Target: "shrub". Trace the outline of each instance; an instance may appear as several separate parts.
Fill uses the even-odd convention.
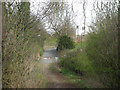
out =
[[[34,67],[34,63],[36,63],[36,53],[40,51],[42,55],[42,49],[43,47],[46,34],[47,34],[44,28],[40,23],[41,21],[37,19],[35,15],[30,15],[30,3],[28,2],[13,2],[10,6],[10,2],[3,2],[2,5],[3,12],[2,17],[3,17],[2,24],[3,31],[2,34],[2,68],[2,86],[5,88],[17,88],[29,86],[26,83],[28,79],[28,77],[31,82],[31,78],[27,76],[31,73],[31,69]],[[36,36],[40,33],[40,37]],[[38,28],[40,27],[41,29]]]
[[[73,38],[71,38],[66,35],[62,36],[59,38],[58,46],[57,49],[60,50],[69,49],[73,49],[75,47],[74,42],[72,39]]]
[[[103,83],[106,87],[118,87],[118,74],[119,70],[118,65],[118,56],[117,52],[118,52],[117,46],[118,44],[117,37],[117,33],[113,32],[115,33],[109,33],[113,31],[111,31],[107,32],[107,30],[103,30],[99,31],[96,35],[95,33],[90,34],[86,48],[87,55],[90,61],[91,60],[94,64],[94,65],[96,72]]]
[[[120,80],[118,78],[120,70],[119,68],[118,61],[118,36],[117,19],[117,15],[111,15],[111,18],[104,18],[100,20],[99,19],[98,17],[99,22],[98,20],[96,23],[95,22],[96,26],[95,28],[94,24],[92,27],[94,27],[93,30],[94,33],[90,33],[88,38],[87,43],[86,49],[87,55],[89,59],[90,60],[92,61],[96,70],[96,72],[98,75],[98,76],[105,86],[106,87],[119,87],[119,84],[118,84]]]
[[[60,66],[72,71],[73,71],[79,74],[84,75],[82,74],[86,75],[89,74],[90,76],[93,72],[93,69],[92,64],[89,60],[87,56],[85,51],[82,52],[82,53],[79,51],[74,51],[69,53],[64,57],[63,57],[59,60],[59,64]]]

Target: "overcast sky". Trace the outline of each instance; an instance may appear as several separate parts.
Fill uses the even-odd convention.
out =
[[[68,3],[71,7],[73,5],[74,16],[75,15],[76,15],[74,20],[77,26],[78,24],[79,27],[76,32],[76,33],[80,35],[83,31],[82,28],[84,25],[83,24],[84,20],[83,9],[83,1],[85,0],[65,0],[63,1],[68,2]],[[93,10],[93,3],[96,1],[100,1],[98,2],[102,1],[106,1],[104,2],[110,1],[112,0],[86,0],[86,13],[85,11],[86,17],[86,31],[89,31],[89,28],[88,27],[91,23],[94,18],[95,20],[95,12]],[[44,4],[41,2],[46,2],[49,0],[43,0],[45,1],[41,0],[37,0],[33,1],[35,0],[30,0],[31,2],[31,11],[34,13],[36,13],[38,9],[39,8],[44,7]],[[59,0],[50,0],[52,1],[56,1],[56,2]]]

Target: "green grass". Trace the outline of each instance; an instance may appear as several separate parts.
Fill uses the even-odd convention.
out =
[[[83,88],[87,88],[86,84],[85,86],[85,81],[83,80],[81,80],[80,76],[76,74],[76,73],[64,68],[62,68],[61,71],[61,73],[70,81],[68,82],[75,83],[78,87]]]
[[[75,73],[75,72],[72,71],[67,69],[63,68],[58,69],[58,63],[55,63],[51,64],[49,68],[51,71],[63,74],[64,76],[69,82],[74,83],[79,87],[82,88],[87,88],[87,87],[84,80],[82,80],[80,75]],[[66,80],[63,81],[66,82]]]

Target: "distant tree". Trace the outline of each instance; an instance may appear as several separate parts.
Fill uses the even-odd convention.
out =
[[[74,41],[71,39],[73,38],[71,38],[66,35],[62,36],[59,38],[59,40],[57,50],[72,49],[76,46],[74,46]]]
[[[48,22],[46,23],[50,23],[47,25],[49,25],[49,29],[50,27],[53,31],[54,30],[55,33],[54,33],[56,37],[58,37],[62,35],[63,33],[67,35],[70,35],[74,33],[74,29],[72,19],[72,15],[69,10],[68,4],[62,1],[62,2],[60,1],[58,2],[47,2],[46,7],[45,9],[44,7],[44,11],[43,13],[44,17]]]

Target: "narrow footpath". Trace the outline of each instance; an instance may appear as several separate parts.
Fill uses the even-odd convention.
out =
[[[53,71],[49,69],[51,64],[54,65],[53,63],[56,62],[55,56],[56,58],[57,56],[57,52],[55,48],[53,48],[45,50],[42,57],[41,58],[41,62],[43,66],[42,67],[42,72],[44,75],[46,79],[47,83],[46,89],[47,88],[76,88],[76,84],[75,86],[74,84],[69,82],[61,73],[57,72],[53,72]]]

